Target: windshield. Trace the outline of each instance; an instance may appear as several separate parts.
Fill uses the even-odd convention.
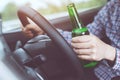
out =
[[[1,13],[0,16],[0,36],[2,33],[2,24]]]
[[[87,10],[93,8],[99,7],[104,5],[107,1],[108,0],[19,0],[21,1],[15,0],[0,0],[0,13],[2,13],[3,28],[3,32],[5,33],[10,32],[16,30],[20,30],[20,23],[17,16],[17,9],[21,6],[26,5],[24,6],[29,6],[36,10],[46,18],[49,20],[52,19],[63,16],[68,15],[66,6],[70,3],[75,3],[76,7],[77,7],[78,11],[82,11]]]

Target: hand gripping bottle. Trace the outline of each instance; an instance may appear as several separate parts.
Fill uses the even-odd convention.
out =
[[[71,22],[73,27],[72,32],[72,37],[80,36],[85,35],[89,35],[89,31],[88,31],[87,27],[84,26],[80,20],[79,16],[75,7],[74,3],[72,3],[67,6],[69,15],[70,17]],[[84,68],[90,68],[96,66],[97,62],[95,61],[91,61],[81,60],[81,62]]]

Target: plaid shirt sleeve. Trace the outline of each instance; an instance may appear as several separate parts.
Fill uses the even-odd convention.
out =
[[[120,50],[116,48],[116,57],[115,66],[114,64],[113,69],[116,69],[114,70],[119,69],[120,71]],[[119,74],[120,74],[120,73],[119,72]]]
[[[71,43],[72,35],[71,36],[72,33],[68,31],[64,31],[60,29],[57,29],[62,36],[63,36],[65,40],[67,40],[68,43]]]
[[[114,40],[118,42],[119,41],[118,36],[117,37],[113,35],[117,35],[115,34],[110,33],[108,32],[112,32],[109,30],[113,30],[113,27],[110,27],[110,26],[115,24],[114,18],[115,19],[116,21],[117,22],[116,18],[117,19],[115,15],[113,17],[113,18],[111,17],[113,14],[113,10],[114,12],[114,14],[118,15],[116,13],[114,10],[115,10],[115,7],[114,7],[116,3],[117,0],[115,1],[113,0],[110,2],[104,7],[102,9],[95,18],[93,22],[94,23],[92,23],[87,26],[90,32],[98,37],[102,39],[102,38],[105,39],[106,39],[106,37],[110,38],[111,39],[115,39],[115,37],[118,39]],[[117,45],[113,45],[116,49],[116,57],[115,66],[114,64],[113,69],[120,69],[120,49],[116,47],[115,46]],[[117,28],[119,26],[118,24]],[[118,1],[119,2],[120,4],[120,1]],[[111,34],[112,36],[110,36]],[[114,20],[111,20],[112,19]],[[111,22],[112,21],[114,22]],[[115,26],[114,27],[115,29]],[[117,34],[118,35],[118,32]]]
[[[106,60],[105,60],[98,65],[95,70],[95,73],[97,77],[101,80],[112,80],[110,79],[116,76],[120,76],[120,31],[119,33],[120,27],[120,14],[119,16],[120,10],[120,0],[111,0],[106,6],[101,9],[101,10],[97,15],[92,23],[87,26],[90,32],[98,37],[102,39],[103,38],[108,38],[106,39],[110,40],[110,45],[116,48],[116,57],[115,62],[113,66],[110,66]]]

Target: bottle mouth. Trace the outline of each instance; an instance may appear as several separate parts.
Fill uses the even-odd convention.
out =
[[[67,5],[67,7],[71,7],[75,6],[74,3],[69,3],[71,4]]]

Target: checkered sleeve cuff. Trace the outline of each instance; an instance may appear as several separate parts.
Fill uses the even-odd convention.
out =
[[[120,71],[120,50],[116,48],[116,57],[115,66],[114,64],[113,69],[116,69],[114,70],[119,69]]]

